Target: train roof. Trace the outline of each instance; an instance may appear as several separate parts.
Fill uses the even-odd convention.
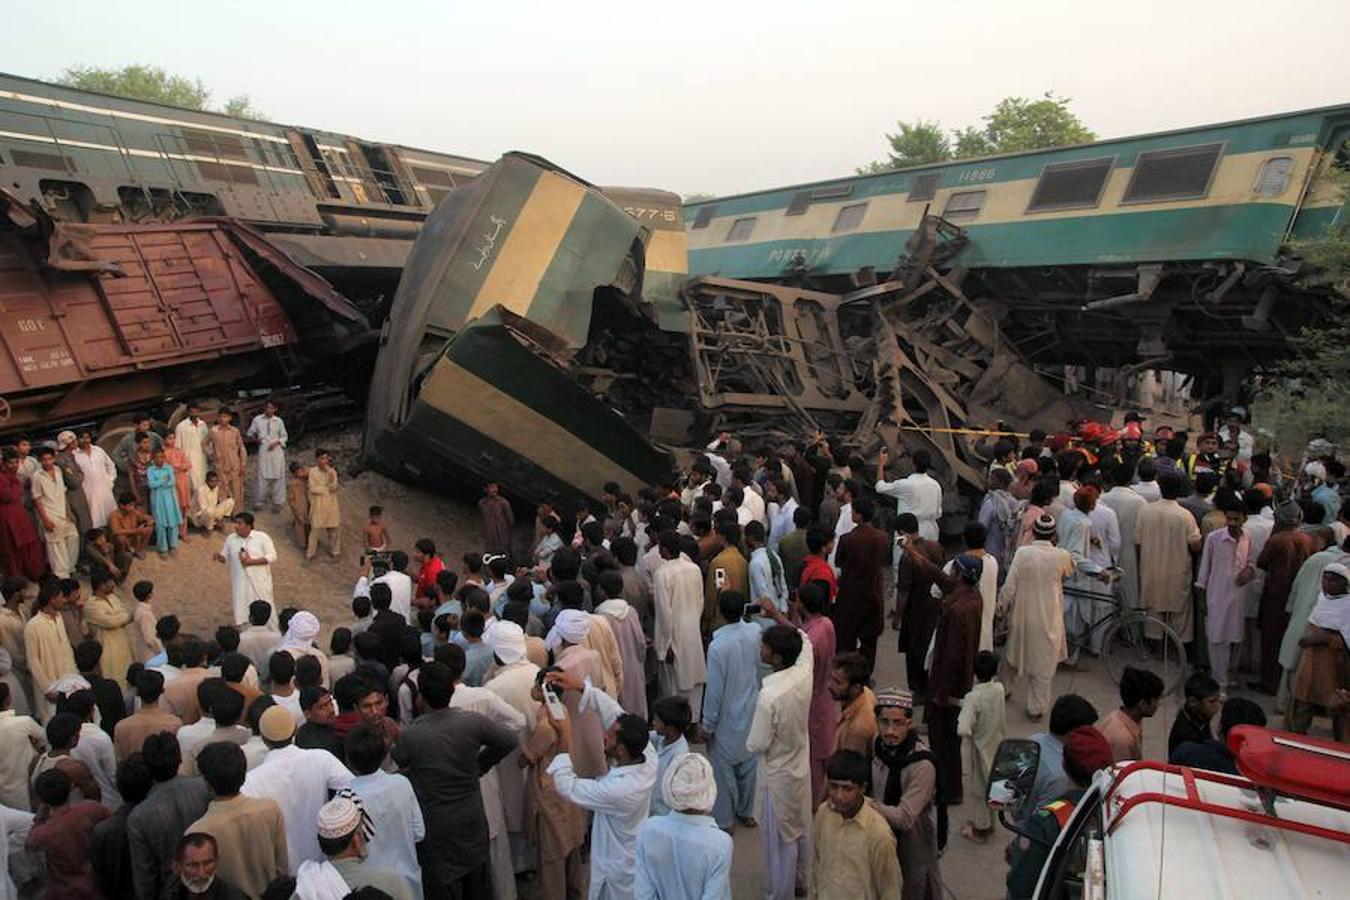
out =
[[[135,104],[173,112],[179,115],[184,113],[216,119],[224,122],[254,124],[284,129],[302,129],[307,131],[351,137],[363,142],[452,158],[488,167],[492,161],[421,147],[365,139],[349,133],[307,125],[298,125],[267,119],[255,119],[232,116],[216,110],[193,109],[160,102],[87,90],[0,71],[0,98],[4,95],[3,81],[10,80],[32,85],[48,92],[55,90],[105,99],[115,104]],[[59,104],[66,102],[39,92],[43,100]],[[118,111],[114,108],[86,110],[102,113]]]
[[[906,174],[988,162],[1117,145],[1130,142],[1151,140],[1202,131],[1233,128],[1306,117],[1350,116],[1350,102],[1192,126],[1122,136],[1090,142],[934,162],[882,170],[877,172],[861,173],[717,196],[684,204],[691,208],[719,202],[779,193],[784,193]]]

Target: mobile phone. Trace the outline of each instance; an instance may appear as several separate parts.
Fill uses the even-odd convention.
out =
[[[744,603],[742,615],[744,620],[748,621],[761,612],[759,605],[755,603]]]
[[[543,688],[544,701],[550,715],[557,720],[561,720],[566,719],[567,715],[566,707],[562,703],[553,687],[547,684]]]
[[[717,590],[720,591],[725,588],[727,580],[726,572],[725,568],[719,567],[714,570],[714,583]]]

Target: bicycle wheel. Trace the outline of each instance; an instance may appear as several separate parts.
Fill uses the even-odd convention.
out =
[[[1104,638],[1102,656],[1107,671],[1118,684],[1126,666],[1153,672],[1163,681],[1165,695],[1179,688],[1187,674],[1187,657],[1183,642],[1173,629],[1156,617],[1143,613],[1129,613],[1121,616],[1108,630]]]

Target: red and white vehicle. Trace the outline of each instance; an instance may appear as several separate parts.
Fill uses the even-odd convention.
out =
[[[1099,773],[1078,803],[1048,856],[1033,896],[1039,900],[1080,897],[1084,900],[1282,900],[1350,897],[1350,746],[1251,726],[1234,727],[1228,739],[1240,776],[1147,761],[1124,763]]]

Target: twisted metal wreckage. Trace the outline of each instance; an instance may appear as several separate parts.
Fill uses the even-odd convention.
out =
[[[891,280],[841,294],[788,285],[703,277],[671,280],[671,245],[656,253],[657,242],[676,240],[683,260],[683,231],[645,212],[677,201],[662,192],[625,191],[618,207],[613,189],[597,188],[536,157],[510,153],[468,186],[451,193],[426,223],[408,263],[386,327],[367,413],[366,460],[398,477],[445,486],[444,465],[511,487],[524,502],[555,494],[595,498],[609,479],[631,490],[669,475],[675,448],[697,446],[724,429],[753,444],[824,431],[843,447],[870,458],[880,446],[930,449],[945,485],[983,490],[985,469],[973,433],[996,420],[1015,428],[1102,412],[1050,385],[1000,335],[999,324],[961,293],[962,271],[947,266],[966,240],[961,229],[931,214],[910,240]],[[485,384],[497,393],[497,404],[465,401],[484,398]],[[947,491],[954,510],[962,504],[957,490]]]

